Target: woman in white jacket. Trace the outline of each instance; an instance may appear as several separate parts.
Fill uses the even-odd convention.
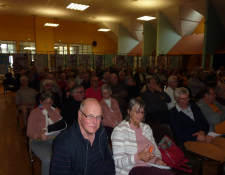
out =
[[[112,140],[113,158],[114,156],[116,170],[116,174],[127,175],[135,174],[136,175],[154,174],[161,175],[173,175],[175,174],[169,171],[156,168],[149,166],[148,163],[152,163],[160,165],[166,165],[161,159],[161,154],[157,146],[153,137],[152,131],[149,125],[142,123],[145,112],[144,110],[145,106],[144,102],[140,99],[134,98],[129,101],[127,112],[128,113],[124,121],[123,121],[118,125],[114,128],[111,138]]]

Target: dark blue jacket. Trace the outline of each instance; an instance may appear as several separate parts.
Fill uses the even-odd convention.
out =
[[[177,110],[176,106],[171,109],[169,115],[169,119],[170,125],[176,138],[179,143],[183,143],[187,141],[196,141],[197,137],[198,136],[192,136],[192,134],[194,134],[200,131],[204,131],[206,135],[208,134],[209,130],[209,124],[205,118],[201,110],[197,105],[193,103],[194,104],[190,104],[190,107],[193,113],[195,121],[194,121],[188,116],[182,112]]]
[[[62,174],[71,175],[87,175],[91,174],[91,169],[89,169],[90,151],[90,142],[84,138],[80,130],[78,122],[77,121],[72,124],[70,128],[69,128],[63,132],[55,139],[53,147],[53,152],[50,171],[50,175],[58,175]],[[95,134],[95,139],[99,139],[99,145],[105,170],[105,175],[115,174],[115,166],[114,161],[110,152],[108,144],[106,132],[103,126],[101,124],[99,128]]]

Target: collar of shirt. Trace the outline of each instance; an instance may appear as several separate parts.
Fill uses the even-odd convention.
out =
[[[182,109],[176,102],[176,107],[179,113],[181,111],[186,111],[190,109],[191,105],[189,103],[186,109]]]

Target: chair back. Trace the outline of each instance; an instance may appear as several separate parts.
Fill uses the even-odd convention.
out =
[[[170,127],[168,124],[162,123],[163,124],[158,124],[151,126],[151,128],[153,132],[153,136],[157,144],[158,145],[160,141],[161,141],[164,136],[165,135],[169,136],[173,141],[175,141],[174,136]]]

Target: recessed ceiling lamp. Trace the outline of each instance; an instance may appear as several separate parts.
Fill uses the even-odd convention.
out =
[[[139,20],[149,21],[150,20],[156,19],[156,17],[147,16],[143,16],[143,17],[136,18]]]
[[[24,50],[35,50],[35,48],[33,47],[25,47]]]
[[[69,9],[78,10],[82,11],[88,8],[89,6],[88,5],[84,5],[75,3],[72,3],[65,8]]]
[[[111,30],[112,29],[108,29],[100,28],[102,29],[98,29],[98,31],[107,32]]]
[[[58,27],[60,25],[58,24],[51,23],[47,23],[43,26],[56,27]]]

